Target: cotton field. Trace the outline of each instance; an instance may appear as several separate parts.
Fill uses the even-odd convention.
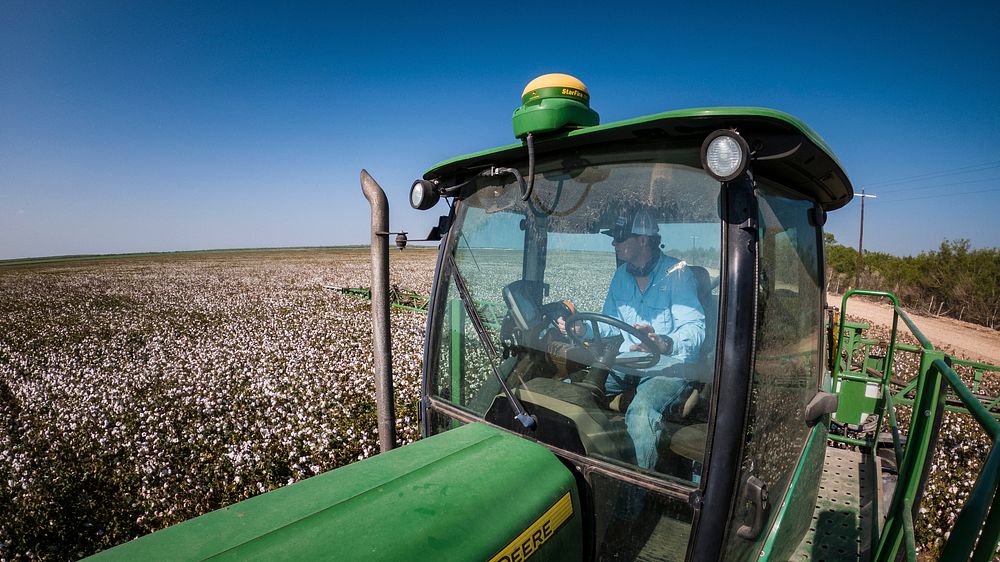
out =
[[[368,286],[370,269],[367,249],[199,253],[0,268],[0,559],[81,557],[205,512],[372,455],[377,447],[369,303],[322,286]],[[392,310],[393,364],[398,431],[403,444],[419,437],[416,416],[425,314]],[[392,254],[391,278],[400,287],[429,293],[435,254],[423,249]]]
[[[0,560],[78,558],[206,512],[361,459],[378,452],[369,302],[322,287],[369,286],[370,265],[367,248],[187,253],[0,267]],[[917,540],[924,552],[934,553],[953,522],[989,449],[982,433],[968,417],[950,414],[941,434],[917,524]],[[392,310],[393,364],[398,435],[402,444],[418,438],[416,413],[426,317],[423,313]],[[429,293],[435,258],[434,251],[413,249],[391,253],[391,282],[402,288]],[[482,251],[468,276],[488,275],[496,290],[480,299],[498,298],[500,287],[518,274],[498,255]],[[582,308],[598,308],[608,280],[584,275],[565,275],[599,285],[585,290],[554,286],[553,295],[592,295]],[[896,377],[906,380],[916,372],[917,356],[903,353],[896,364]],[[994,377],[983,390],[995,395],[1000,389]],[[898,413],[904,427],[910,414],[904,406]],[[874,330],[871,336],[888,339],[887,330]]]

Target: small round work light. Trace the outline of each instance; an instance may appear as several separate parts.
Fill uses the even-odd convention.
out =
[[[427,210],[433,207],[438,201],[440,197],[435,184],[429,180],[419,179],[412,184],[410,194],[410,203],[413,208],[419,210]]]
[[[748,143],[734,130],[724,129],[711,133],[703,143],[701,151],[702,164],[707,173],[717,180],[723,182],[731,181],[743,173],[748,165],[750,152]]]

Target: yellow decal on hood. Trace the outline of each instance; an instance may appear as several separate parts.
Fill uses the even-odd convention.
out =
[[[522,562],[530,558],[542,545],[548,541],[573,514],[572,493],[568,492],[543,514],[543,515],[492,558],[489,562]]]

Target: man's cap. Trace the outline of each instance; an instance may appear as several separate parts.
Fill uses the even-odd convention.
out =
[[[628,209],[622,209],[619,214],[613,227],[602,231],[603,234],[611,236],[617,240],[622,240],[634,235],[644,235],[649,236],[658,234],[658,225],[647,208],[643,207]]]

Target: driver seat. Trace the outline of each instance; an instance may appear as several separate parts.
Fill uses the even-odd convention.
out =
[[[690,460],[684,461],[680,459],[695,459],[698,446],[693,443],[699,440],[688,438],[701,436],[701,447],[704,447],[704,424],[707,424],[713,384],[716,353],[719,301],[718,296],[713,294],[713,285],[711,277],[706,268],[699,266],[688,266],[697,284],[697,294],[705,316],[705,335],[697,361],[691,365],[692,390],[686,400],[671,411],[665,411],[662,418],[663,430],[659,447],[661,469],[667,473],[678,474],[687,477],[692,468]],[[676,435],[679,440],[675,447],[670,446]],[[691,436],[681,438],[682,431]],[[683,451],[679,456],[677,451]]]
[[[684,401],[671,410],[663,412],[663,423],[688,424],[693,413],[700,421],[707,417],[707,401],[711,394],[711,389],[714,372],[718,317],[718,297],[712,294],[713,286],[710,275],[705,267],[698,266],[687,266],[695,280],[697,293],[705,318],[705,336],[696,362],[685,365],[684,377],[691,381],[691,391]],[[620,396],[613,403],[611,408],[623,411],[630,401],[630,396]]]
[[[719,305],[718,296],[713,294],[713,284],[707,269],[701,266],[688,266],[695,280],[698,298],[703,310],[705,326],[705,335],[700,350],[698,359],[694,365],[694,377],[697,381],[695,388],[680,410],[671,417],[687,418],[694,414],[700,414],[698,418],[707,416],[707,401],[711,395],[711,389],[715,364]]]
[[[699,301],[702,307],[705,318],[705,336],[701,348],[698,363],[709,370],[714,367],[715,352],[717,333],[719,304],[717,295],[713,295],[713,285],[711,277],[706,268],[699,266],[688,266],[697,284],[696,288]]]

